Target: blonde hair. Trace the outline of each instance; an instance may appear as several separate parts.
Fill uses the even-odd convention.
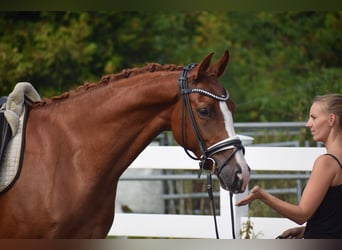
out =
[[[319,96],[316,96],[313,101],[314,102],[320,102],[325,104],[325,108],[328,113],[332,113],[339,117],[339,127],[342,128],[342,95],[337,93],[330,93],[332,94],[327,94]]]

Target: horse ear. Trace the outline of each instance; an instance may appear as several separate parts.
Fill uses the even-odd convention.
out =
[[[208,69],[209,72],[217,76],[218,79],[224,72],[228,64],[230,55],[228,50],[225,50],[225,51],[222,57]]]
[[[205,74],[205,73],[209,67],[211,60],[212,57],[214,53],[210,53],[198,64],[196,66],[190,73],[189,76],[194,77],[194,81],[195,80],[199,78],[201,74]]]

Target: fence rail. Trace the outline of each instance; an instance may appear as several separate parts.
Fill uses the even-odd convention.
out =
[[[116,213],[113,225],[108,235],[120,236],[157,237],[186,238],[215,238],[214,224],[212,216],[208,215],[185,215],[163,214],[152,214]],[[246,146],[246,159],[253,170],[276,171],[310,171],[316,157],[325,152],[325,149],[320,147],[264,147]],[[198,163],[188,158],[181,147],[177,146],[150,146],[145,149],[131,165],[130,168],[155,169],[194,170],[198,170]],[[254,225],[255,232],[259,234],[259,238],[274,238],[281,232],[287,228],[296,224],[284,218],[250,218]],[[220,238],[232,238],[230,213],[229,196],[228,192],[220,188],[219,194],[220,210],[220,214],[217,218]],[[248,211],[248,206],[244,207],[234,207],[235,229],[238,233],[242,223],[246,222]],[[246,194],[234,195],[234,201],[239,199]]]
[[[296,187],[286,188],[278,188],[266,189],[266,191],[272,194],[287,194],[292,193],[297,195],[298,202],[301,196],[302,181],[309,179],[309,172],[301,173],[293,172],[295,173],[267,174],[252,173],[250,178],[254,180],[296,180],[297,182]],[[143,175],[144,174],[125,175],[124,173],[120,179],[122,181],[195,181],[200,180],[205,181],[207,177],[205,175],[201,175],[200,177],[196,174],[182,174],[168,173],[167,174],[163,174]],[[189,193],[184,193],[170,194],[164,193],[161,197],[165,200],[175,200],[179,199],[200,198],[207,198],[208,194],[205,192],[193,192]],[[214,198],[219,197],[219,192],[214,192],[213,194]],[[217,177],[213,175],[213,180],[217,182]]]

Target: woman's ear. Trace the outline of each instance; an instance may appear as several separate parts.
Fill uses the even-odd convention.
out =
[[[336,123],[337,118],[336,114],[332,113],[330,113],[329,116],[329,124],[330,126],[334,126]]]

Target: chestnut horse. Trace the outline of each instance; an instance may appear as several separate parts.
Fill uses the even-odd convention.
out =
[[[26,143],[21,174],[12,188],[0,196],[0,237],[5,238],[104,238],[113,224],[116,189],[119,177],[138,155],[157,135],[166,130],[172,130],[174,138],[193,157],[199,160],[201,168],[209,169],[218,176],[222,187],[237,193],[244,191],[249,180],[249,168],[244,157],[241,142],[234,132],[232,116],[234,105],[229,98],[229,93],[219,84],[218,79],[223,73],[229,61],[229,54],[226,50],[222,57],[211,65],[212,54],[207,55],[200,63],[184,67],[173,65],[148,64],[144,67],[124,70],[118,74],[103,76],[99,83],[85,83],[77,89],[69,91],[60,96],[34,103],[29,109],[26,130]]]

